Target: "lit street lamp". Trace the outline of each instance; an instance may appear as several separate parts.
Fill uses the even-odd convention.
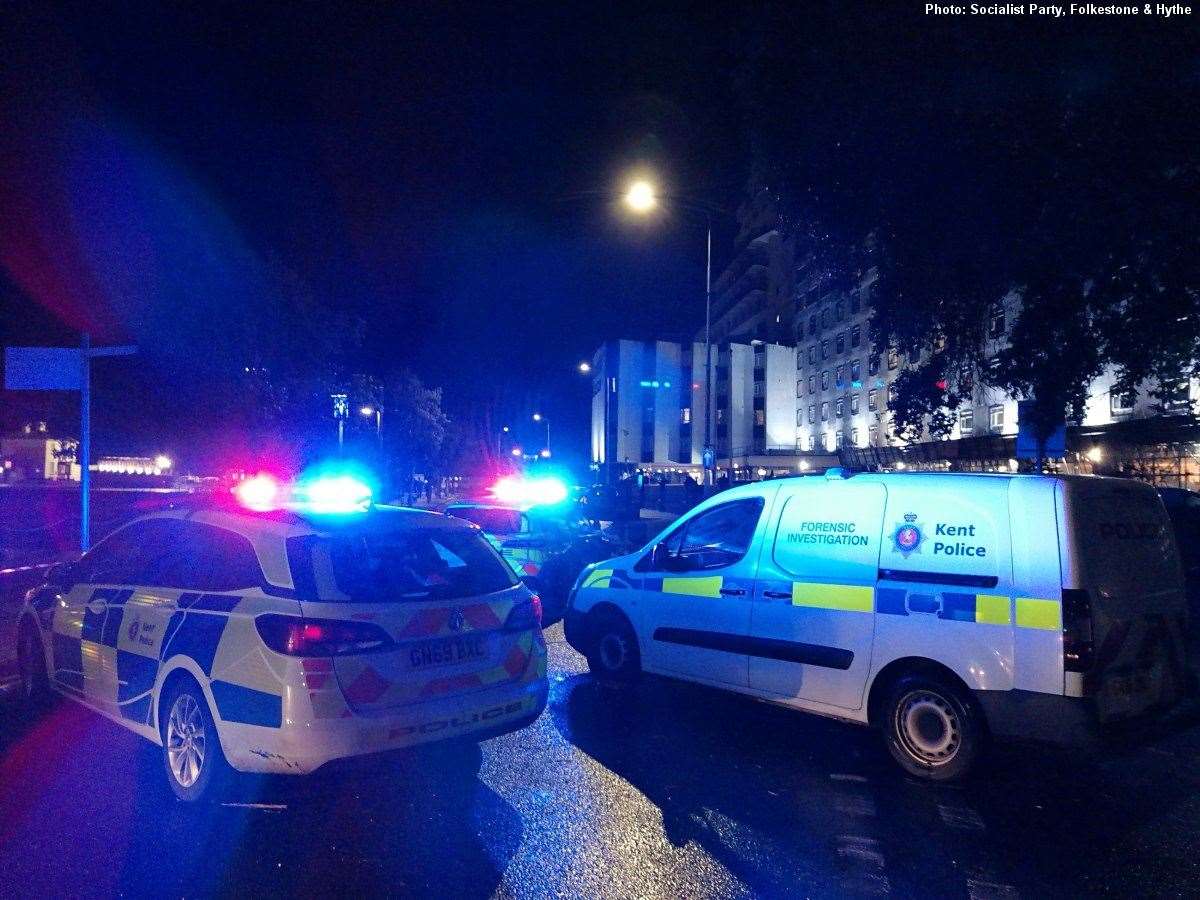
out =
[[[705,301],[705,409],[703,458],[706,485],[713,485],[715,457],[712,440],[711,386],[712,378],[711,329],[711,282],[712,260],[712,234],[711,213],[707,210],[696,210],[704,212],[706,223],[706,278]],[[625,203],[635,213],[646,214],[655,209],[659,202],[657,192],[652,184],[645,180],[637,180],[630,185],[624,196]]]
[[[533,422],[544,422],[546,431],[545,446],[543,457],[549,457],[550,453],[550,424],[548,420],[539,413],[535,412],[532,417]]]
[[[587,374],[591,372],[591,365],[586,361],[581,361],[578,366],[578,370],[580,373]]]
[[[369,418],[373,416],[375,421],[377,436],[381,438],[381,421],[382,411],[381,407],[375,407],[368,405],[364,405],[360,410],[360,414],[365,417]]]

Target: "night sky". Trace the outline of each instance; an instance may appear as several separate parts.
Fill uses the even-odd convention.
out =
[[[458,5],[339,4],[269,7],[263,4],[76,6],[67,13],[45,4],[5,7],[0,151],[0,288],[6,308],[6,342],[69,342],[85,322],[100,335],[148,347],[136,374],[116,373],[110,393],[141,379],[140,416],[98,390],[98,450],[147,449],[171,428],[170,367],[203,351],[224,311],[287,282],[323,304],[360,313],[369,328],[364,368],[404,364],[445,389],[451,410],[497,401],[496,418],[519,420],[537,408],[562,424],[559,436],[583,451],[589,386],[574,367],[607,337],[677,338],[701,325],[703,309],[703,233],[683,217],[633,224],[617,213],[611,195],[635,167],[656,170],[670,189],[733,209],[741,199],[753,155],[744,115],[755,98],[736,74],[756,42],[757,6]],[[976,102],[980,93],[961,89],[981,76],[1012,95],[1039,64],[1028,37],[1036,32],[1043,50],[1060,39],[1045,29],[1012,22],[956,23],[927,20],[914,5],[800,5],[772,21],[788,23],[779,64],[807,67],[820,90],[770,113],[836,147],[837,131],[870,119],[873,103],[929,114],[930,104]],[[1074,23],[1069,48],[1085,73],[1112,45],[1087,43],[1084,24]],[[172,355],[154,346],[166,323],[188,317],[201,320]],[[46,399],[7,395],[5,426]],[[716,246],[718,269],[732,251],[733,223],[720,220]],[[68,424],[68,405],[50,409]]]

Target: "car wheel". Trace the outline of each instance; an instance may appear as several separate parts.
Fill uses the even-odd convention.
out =
[[[27,620],[21,626],[18,636],[18,660],[21,683],[21,695],[23,700],[30,705],[36,705],[46,702],[50,697],[49,682],[45,654],[41,639],[36,627]]]
[[[641,672],[639,650],[636,636],[626,617],[614,612],[603,612],[596,616],[591,625],[587,659],[591,673],[602,682],[613,684],[628,684],[636,681]]]
[[[227,777],[229,770],[205,696],[194,680],[187,678],[176,681],[161,701],[159,722],[162,741],[162,759],[169,786],[176,797],[183,801],[194,802],[208,795],[217,793]]]
[[[983,718],[971,698],[959,687],[934,676],[910,675],[902,678],[891,688],[885,708],[884,733],[888,748],[894,758],[909,774],[929,780],[946,781],[963,777],[971,768],[982,751],[987,736]]]

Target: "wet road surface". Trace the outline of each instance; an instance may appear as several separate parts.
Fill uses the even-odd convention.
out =
[[[552,700],[535,726],[473,748],[445,747],[375,761],[362,771],[322,774],[306,779],[242,780],[224,804],[194,809],[163,798],[157,755],[136,736],[70,702],[30,718],[7,703],[0,708],[0,896],[128,895],[391,894],[436,898],[541,897],[941,896],[982,898],[1195,894],[1200,879],[1200,718],[1186,710],[1156,734],[1116,753],[1098,755],[1007,746],[993,752],[979,776],[962,787],[926,785],[897,773],[876,734],[699,687],[651,679],[624,693],[596,686],[557,628],[550,630]]]

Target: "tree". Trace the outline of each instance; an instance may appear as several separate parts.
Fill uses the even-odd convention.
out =
[[[1033,35],[952,35],[935,24],[914,35],[902,21],[821,23],[829,34],[819,47],[804,40],[784,8],[776,6],[755,20],[738,81],[754,155],[752,178],[775,193],[784,226],[810,247],[829,290],[851,291],[873,269],[871,337],[877,348],[898,350],[905,364],[890,400],[894,431],[909,440],[946,435],[954,425],[954,410],[985,385],[1037,400],[1034,427],[1042,441],[1063,417],[1081,418],[1092,382],[1108,363],[1116,368],[1119,389],[1134,390],[1150,377],[1172,392],[1181,377],[1200,375],[1200,213],[1195,200],[1200,182],[1193,148],[1200,143],[1196,119],[1177,112],[1200,99],[1186,38],[1120,31],[1089,33],[1073,42]],[[1021,299],[1008,346],[989,359],[985,335],[994,304],[1014,294]],[[868,51],[893,44],[898,34],[911,37],[910,62]],[[1137,48],[1150,48],[1162,65],[1147,67]],[[861,47],[851,68],[839,63],[839,55]]]

